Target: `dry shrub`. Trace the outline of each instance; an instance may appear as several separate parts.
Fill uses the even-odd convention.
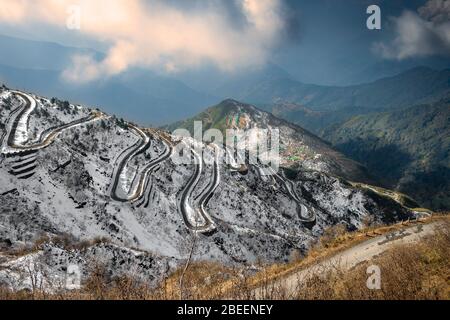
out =
[[[110,243],[110,239],[103,237],[97,237],[91,240],[79,240],[68,234],[63,233],[65,234],[53,235],[44,234],[38,237],[34,242],[24,245],[20,247],[11,249],[5,252],[10,255],[18,257],[37,252],[43,248],[47,244],[52,244],[56,246],[69,251],[72,250],[82,251],[87,249],[95,245],[103,243]]]
[[[201,261],[191,263],[184,274],[183,288],[180,288],[180,278],[183,272],[184,268],[180,268],[170,275],[156,288],[154,297],[164,299],[179,299],[182,293],[183,299],[193,300],[198,299],[218,299],[223,298],[225,293],[232,283],[241,276],[241,270],[234,268],[224,266],[218,263]]]
[[[325,248],[333,247],[345,241],[346,237],[345,236],[347,233],[347,229],[345,225],[341,224],[337,224],[326,229],[323,234],[318,243],[319,248],[320,247]]]
[[[101,264],[95,263],[93,268],[90,271],[89,276],[80,293],[85,299],[104,300],[146,300],[151,299],[152,295],[151,287],[144,282],[139,280],[137,278],[130,275],[124,275],[113,277],[110,276],[106,268]]]

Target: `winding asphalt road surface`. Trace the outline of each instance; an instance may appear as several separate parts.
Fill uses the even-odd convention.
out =
[[[23,107],[24,106],[19,106],[10,112],[4,124],[5,125],[4,130],[3,129],[0,138],[0,152],[2,152],[4,144],[5,139],[8,133],[8,127],[10,126],[11,118],[15,116]],[[3,160],[3,157],[0,158],[0,164]]]
[[[8,146],[19,150],[21,146],[15,145],[15,137],[17,133],[17,128],[20,122],[24,116],[27,116],[26,128],[28,128],[29,118],[30,113],[33,111],[36,105],[36,101],[31,97],[22,93],[15,91],[11,91],[16,95],[20,97],[25,103],[21,108],[19,112],[15,117],[13,121],[9,130],[9,135],[7,141]]]
[[[281,176],[277,174],[276,173],[276,177],[282,181],[287,191],[297,204],[300,208],[300,212],[299,215],[300,221],[305,222],[311,223],[316,221],[316,216],[315,209],[311,207],[307,207],[304,203],[300,198],[296,190],[296,188],[293,182],[285,176],[284,171]]]
[[[0,147],[2,147],[4,143],[5,138],[8,132],[7,128],[10,123],[12,117],[15,116],[18,111],[22,110],[23,106],[19,106],[10,112],[5,122],[5,127],[3,132],[2,130],[2,134],[0,138]]]
[[[210,230],[215,229],[215,225],[210,216],[205,209],[205,206],[213,195],[218,186],[220,182],[220,177],[219,154],[219,148],[214,144],[215,153],[215,157],[213,167],[213,178],[210,184],[207,189],[202,195],[198,203],[199,210],[204,219],[210,223]]]
[[[140,137],[136,143],[122,151],[116,161],[116,165],[113,173],[110,191],[110,195],[113,200],[121,202],[129,202],[133,203],[141,199],[145,192],[146,186],[147,188],[150,173],[162,162],[170,158],[173,150],[171,143],[161,136],[159,136],[164,146],[164,151],[159,156],[148,163],[138,174],[138,180],[134,179],[129,190],[133,190],[125,194],[120,194],[127,191],[119,189],[120,179],[122,172],[128,163],[136,156],[146,151],[150,147],[151,143],[150,137],[141,129],[131,124],[127,124],[131,131]]]
[[[49,146],[57,137],[63,131],[86,123],[100,119],[104,116],[103,113],[95,112],[88,116],[60,126],[48,129],[42,134],[39,142],[31,145],[19,145],[15,143],[15,139],[17,128],[22,118],[30,109],[35,101],[31,101],[32,97],[16,91],[12,92],[22,98],[25,102],[24,106],[20,107],[20,110],[14,110],[9,117],[15,117],[7,134],[7,149],[3,151],[3,153],[10,154],[19,154],[26,152],[38,150]],[[29,119],[27,119],[27,127],[28,125]]]
[[[278,180],[284,187],[289,196],[296,204],[299,211],[298,214],[300,221],[306,223],[314,223],[316,220],[316,216],[315,209],[311,207],[306,206],[302,200],[301,200],[296,191],[293,182],[283,175],[284,176],[280,176],[272,167],[268,167],[264,169],[258,166],[256,166],[259,176],[261,177],[261,170],[267,170],[270,175],[273,179]]]
[[[287,299],[295,299],[298,291],[298,284],[305,281],[315,275],[325,275],[326,273],[335,269],[339,269],[344,271],[349,270],[361,263],[372,260],[379,255],[397,245],[416,243],[426,236],[434,234],[445,222],[441,221],[437,221],[426,224],[420,224],[401,230],[375,237],[350,248],[318,263],[274,281],[269,287],[283,293]],[[258,288],[254,290],[255,298],[260,299],[267,298],[266,290],[263,288]]]
[[[150,173],[162,162],[167,160],[171,156],[173,149],[170,143],[166,142],[163,138],[161,140],[165,147],[164,151],[155,159],[145,166],[141,173],[137,187],[135,193],[131,197],[130,202],[134,202],[140,199],[143,195],[145,191],[149,177]]]
[[[119,185],[122,172],[130,160],[139,154],[143,153],[150,147],[151,141],[148,135],[140,129],[132,124],[128,124],[128,128],[136,135],[139,136],[139,140],[136,143],[122,151],[120,155],[118,156],[112,177],[112,182],[110,190],[110,195],[113,200],[121,202],[126,202],[131,201],[135,199],[135,194],[131,195],[132,196],[119,194]],[[133,182],[131,188],[133,190]],[[120,190],[121,192],[126,190]]]
[[[198,233],[206,233],[214,231],[216,227],[210,216],[206,211],[204,207],[207,202],[211,197],[220,182],[220,173],[218,161],[218,148],[216,147],[216,151],[214,164],[213,177],[212,181],[199,200],[197,208],[193,208],[191,204],[191,199],[192,193],[199,181],[203,166],[203,161],[199,154],[192,148],[191,151],[195,160],[195,169],[193,174],[183,190],[182,190],[178,206],[183,218],[185,224],[189,230]],[[201,219],[201,222],[196,220]],[[197,221],[192,221],[194,219]]]

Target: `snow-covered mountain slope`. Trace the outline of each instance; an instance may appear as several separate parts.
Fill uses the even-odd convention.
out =
[[[415,213],[392,199],[378,194],[367,188],[358,187],[335,175],[332,169],[314,170],[314,157],[306,159],[312,165],[283,169],[274,176],[261,176],[259,166],[249,165],[245,171],[235,170],[225,163],[225,149],[214,144],[204,145],[204,161],[192,150],[194,161],[190,164],[176,164],[172,156],[180,138],[158,129],[142,128],[98,111],[3,88],[0,93],[0,136],[2,144],[0,163],[0,244],[5,252],[30,244],[43,237],[68,237],[76,241],[106,238],[108,242],[69,250],[55,240],[38,247],[32,255],[44,255],[46,265],[56,273],[65,271],[66,265],[75,261],[84,269],[93,258],[105,264],[112,273],[119,274],[131,269],[150,280],[156,281],[188,257],[195,236],[194,259],[216,260],[225,263],[251,264],[258,260],[269,262],[286,261],[294,250],[303,251],[330,226],[341,222],[351,228],[359,228],[368,217],[374,221],[390,222],[412,217]],[[6,255],[0,262],[0,280],[12,285],[16,278],[8,275],[24,266],[14,258]],[[271,116],[267,121],[274,127],[279,122]],[[281,130],[295,130],[289,127]],[[132,255],[129,248],[135,248]],[[135,252],[147,252],[141,255]]]
[[[225,137],[226,129],[235,129],[248,130],[252,128],[266,129],[270,131],[275,129],[279,130],[281,165],[298,170],[300,169],[313,170],[330,173],[352,181],[373,182],[363,166],[339,153],[326,142],[313,134],[300,127],[276,117],[251,105],[228,99],[215,106],[209,108],[203,112],[192,118],[169,125],[166,129],[173,131],[178,128],[185,128],[193,133],[194,121],[201,121],[203,125],[203,130],[207,130],[211,128],[216,128],[222,131]]]

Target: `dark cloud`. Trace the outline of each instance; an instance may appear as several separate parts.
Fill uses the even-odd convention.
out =
[[[229,27],[237,30],[244,29],[249,25],[248,17],[245,15],[243,5],[243,0],[166,0],[164,1],[169,5],[178,8],[186,12],[194,13],[196,12],[200,14],[206,10],[211,10],[220,11],[225,19],[229,22]],[[286,45],[292,43],[299,43],[301,36],[301,14],[297,6],[299,1],[285,0],[281,0],[280,4],[279,13],[284,22],[283,28],[280,32],[278,41],[280,46]],[[147,2],[148,9],[151,10],[153,0]]]
[[[450,1],[444,0],[430,0],[422,7],[418,9],[419,15],[423,18],[429,21],[436,23],[445,23],[450,21]]]
[[[375,44],[375,50],[381,53],[383,57],[390,59],[396,59],[400,60],[415,57],[422,57],[436,55],[450,57],[450,0],[429,0],[426,4],[418,9],[417,12],[405,11],[401,16],[392,19],[394,25],[395,35],[394,39],[389,43],[382,42]]]
[[[302,12],[290,1],[285,1],[281,7],[281,14],[285,22],[285,28],[283,33],[285,41],[292,44],[296,44],[300,42],[302,34],[302,21],[301,16]]]

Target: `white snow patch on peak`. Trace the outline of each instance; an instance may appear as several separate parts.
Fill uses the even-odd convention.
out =
[[[0,93],[0,99],[6,99],[11,96],[11,92],[7,91]]]

